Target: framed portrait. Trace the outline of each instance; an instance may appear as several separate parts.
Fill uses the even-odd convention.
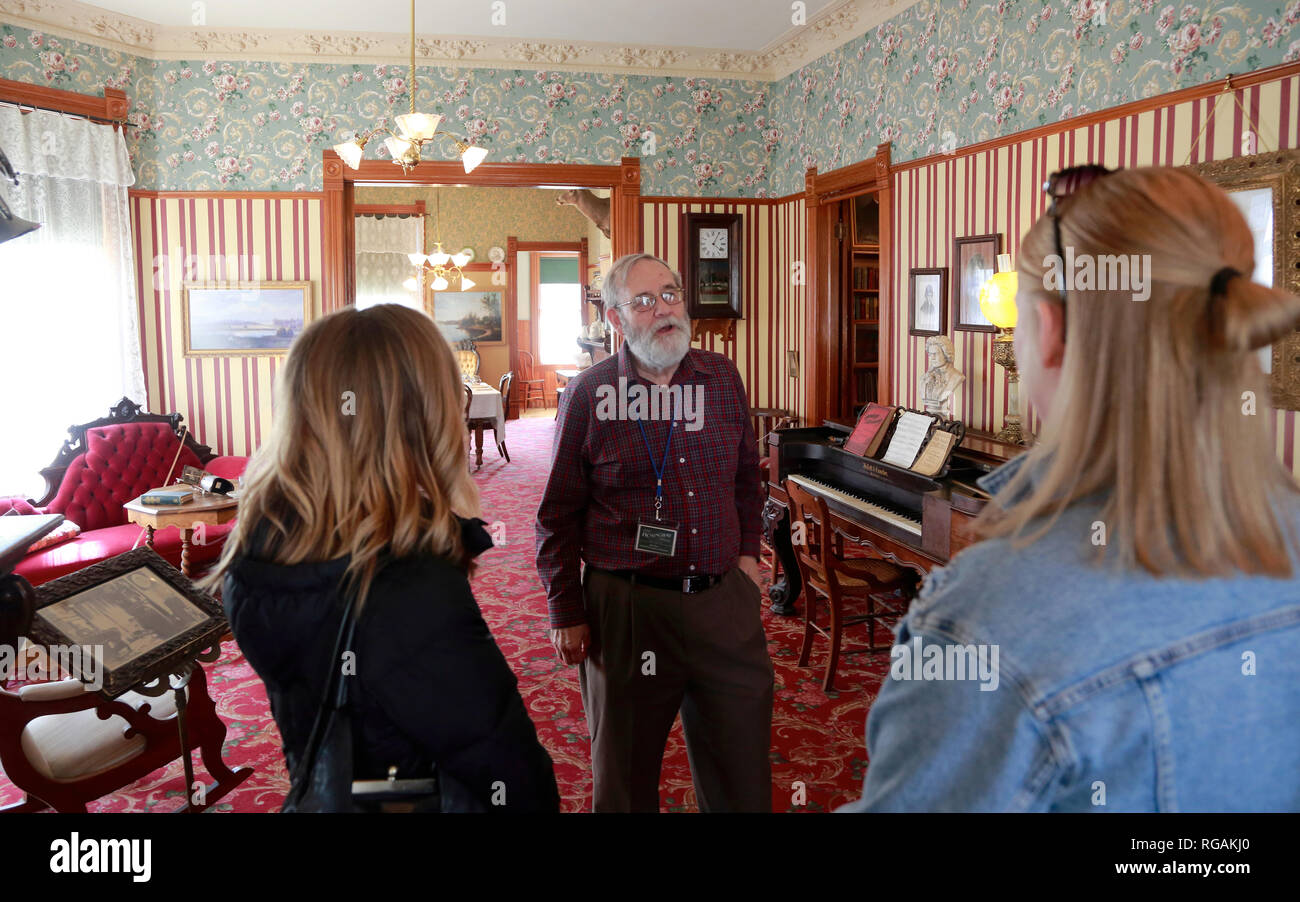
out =
[[[217,643],[228,628],[221,605],[150,548],[138,548],[39,586],[36,590],[36,606],[29,634],[39,643],[49,646],[77,646],[94,657],[103,682],[101,692],[111,699],[132,688],[166,674]]]
[[[910,323],[909,335],[932,336],[944,333],[947,320],[947,268],[914,268],[909,271]]]
[[[741,253],[743,240],[742,215],[738,213],[685,213],[682,233],[684,266],[682,274],[685,288],[688,314],[692,319],[740,319],[742,314]]]
[[[312,282],[281,282],[185,283],[182,288],[184,354],[188,357],[217,356],[251,356],[284,354],[310,317],[312,298]]]
[[[994,324],[985,317],[979,305],[979,293],[981,288],[996,271],[996,257],[1001,251],[1001,234],[989,234],[955,239],[951,264],[953,276],[953,330],[991,332],[997,332]]]
[[[469,263],[461,269],[472,285],[467,288],[453,278],[446,290],[435,290],[430,283],[430,275],[425,275],[425,296],[426,310],[453,348],[460,346],[462,342],[471,341],[478,347],[507,344],[503,316],[503,307],[508,289],[508,270],[504,265],[487,263]]]
[[[1255,251],[1255,271],[1248,275],[1257,282],[1300,295],[1300,222],[1300,149],[1251,155],[1185,167],[1221,187],[1242,213],[1254,237]],[[1260,350],[1261,367],[1270,375],[1273,405],[1280,409],[1300,411],[1300,329],[1288,333],[1269,347]]]

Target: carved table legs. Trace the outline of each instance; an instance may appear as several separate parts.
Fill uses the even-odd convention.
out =
[[[802,590],[802,582],[798,563],[793,550],[790,536],[788,508],[770,498],[765,503],[762,516],[764,534],[782,563],[783,577],[769,588],[769,596],[772,600],[771,609],[773,613],[784,616],[797,616],[796,603]]]

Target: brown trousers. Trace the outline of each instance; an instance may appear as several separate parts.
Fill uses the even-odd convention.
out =
[[[635,584],[589,567],[584,578],[586,612],[592,638],[589,654],[580,667],[581,690],[591,737],[595,811],[658,812],[660,773],[667,737],[680,709],[698,805],[702,811],[770,812],[772,800],[770,753],[774,674],[761,617],[761,591],[737,568],[713,588],[690,595]]]

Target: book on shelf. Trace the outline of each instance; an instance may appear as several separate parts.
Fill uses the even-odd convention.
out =
[[[151,490],[141,496],[141,503],[151,505],[181,505],[191,500],[195,494],[194,490],[188,486],[175,486]]]
[[[843,450],[857,455],[870,456],[873,450],[879,447],[880,441],[887,429],[896,407],[870,402],[863,411],[858,420],[853,431],[843,446]]]

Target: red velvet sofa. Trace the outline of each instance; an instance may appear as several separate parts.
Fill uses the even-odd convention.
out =
[[[0,497],[0,515],[58,513],[79,525],[82,531],[77,538],[29,553],[14,569],[35,586],[132,549],[144,528],[128,522],[123,504],[156,487],[172,482],[187,464],[229,478],[241,476],[248,458],[215,456],[208,447],[195,441],[188,431],[170,481],[166,478],[177,453],[181,416],[144,414],[139,406],[123,398],[108,417],[70,428],[70,436],[51,465],[40,472],[47,482],[43,498],[29,501],[18,497]],[[233,523],[207,529],[206,544],[190,546],[191,565],[201,567],[217,559]],[[156,532],[154,549],[179,568],[181,548],[180,531],[170,527]]]

